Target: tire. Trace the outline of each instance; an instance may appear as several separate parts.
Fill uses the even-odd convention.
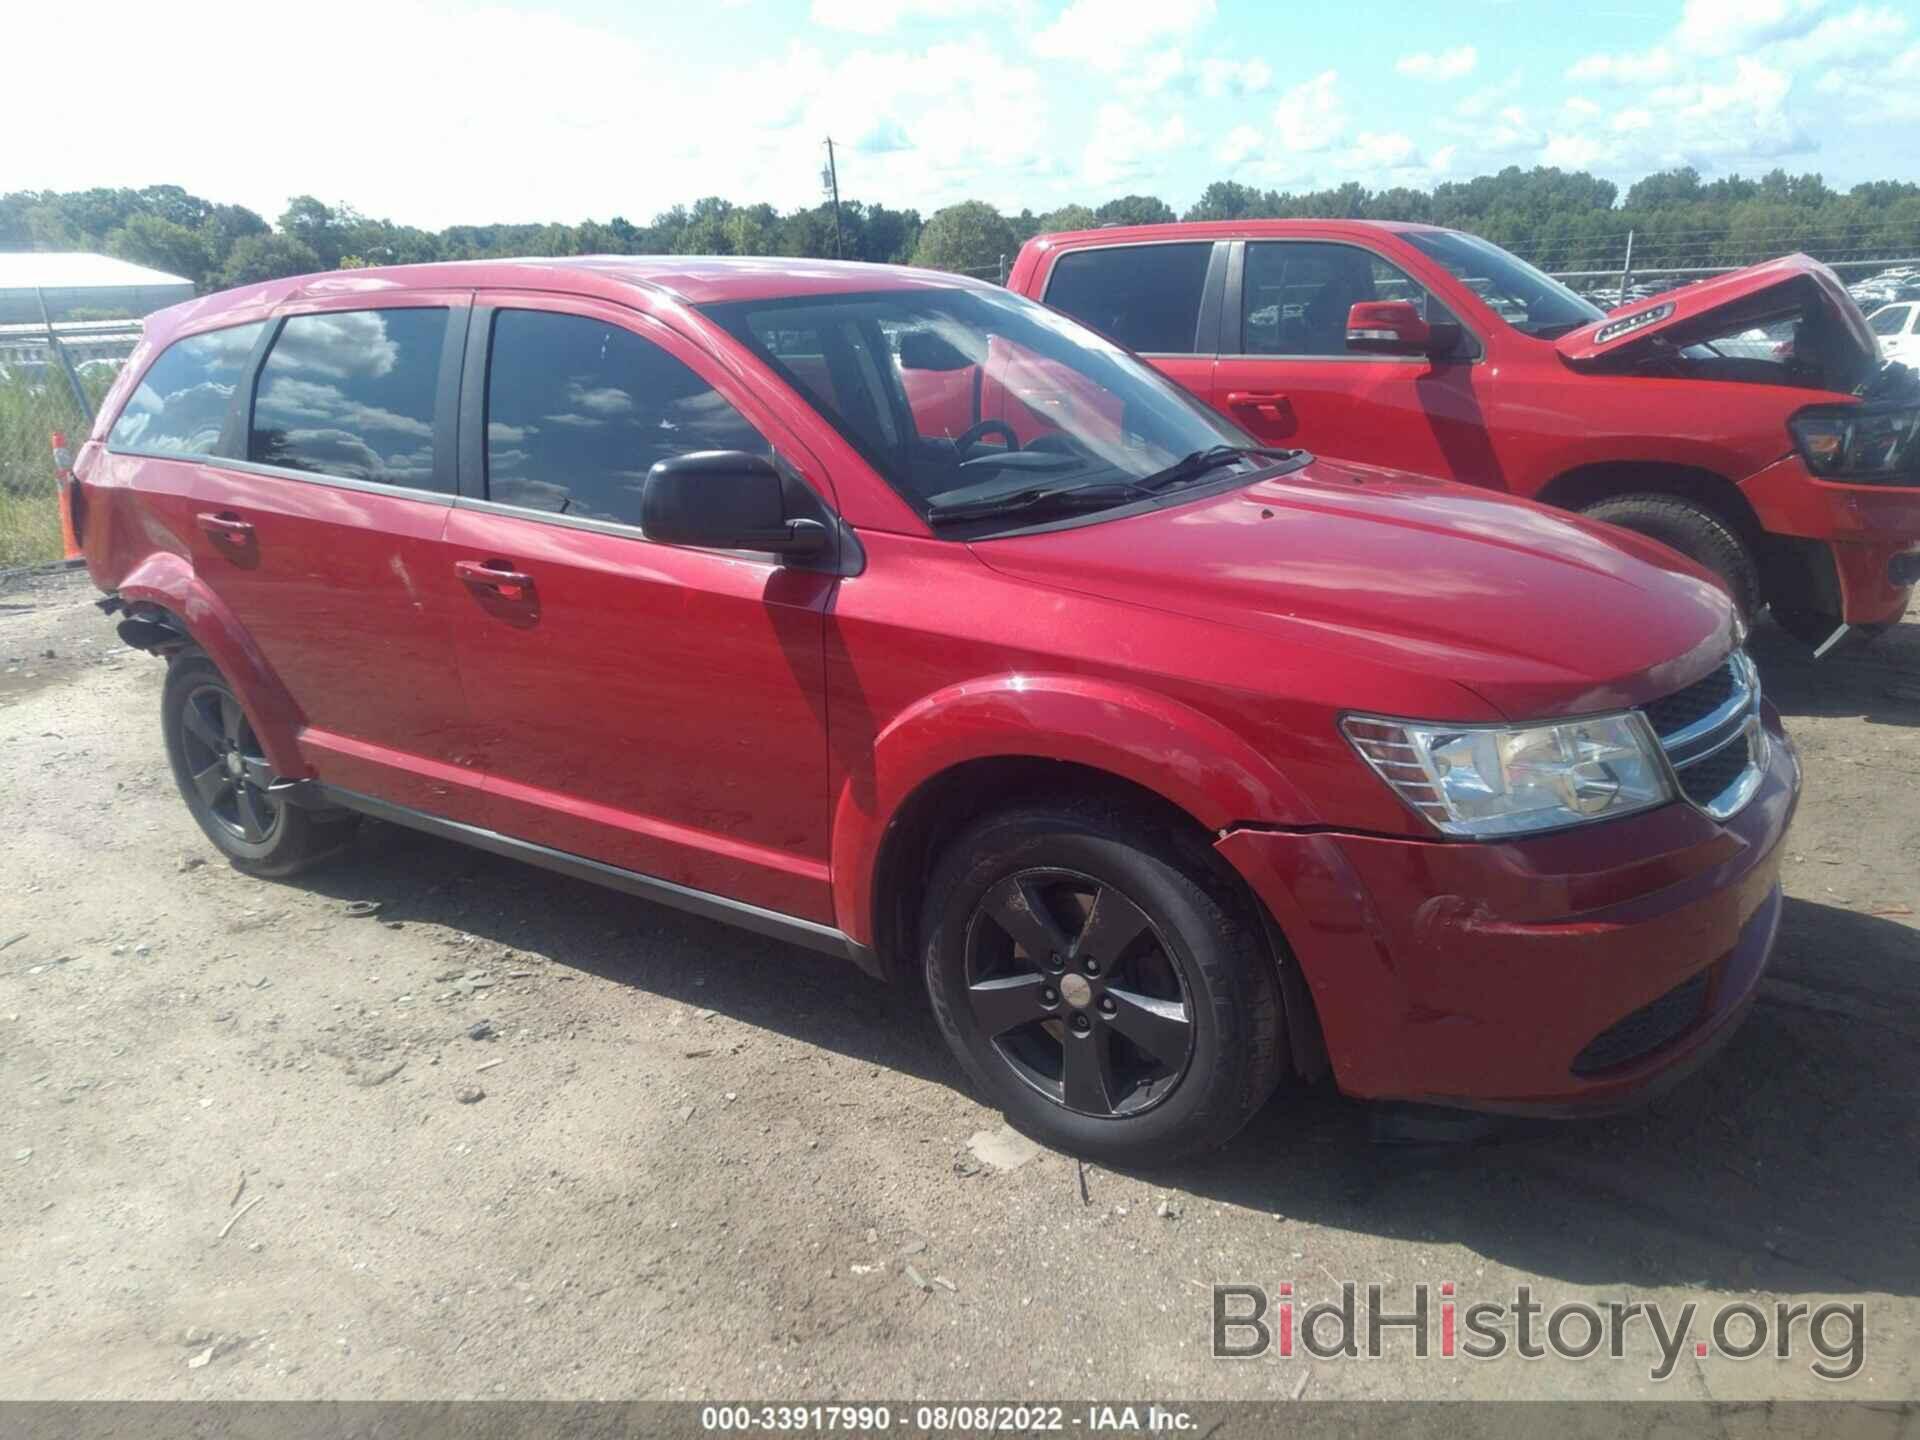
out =
[[[1751,623],[1763,604],[1758,564],[1749,546],[1725,520],[1701,506],[1685,500],[1657,494],[1631,494],[1603,500],[1580,511],[1583,515],[1628,529],[1670,546],[1719,576],[1731,594],[1743,619]]]
[[[1200,863],[1176,858],[1163,823],[1071,797],[1000,812],[975,823],[946,847],[929,878],[921,929],[926,981],[937,1023],[971,1079],[1015,1127],[1062,1151],[1120,1166],[1152,1166],[1219,1146],[1241,1129],[1275,1090],[1285,1065],[1285,1038],[1277,973],[1254,924]]]
[[[189,651],[171,661],[161,699],[163,735],[173,775],[190,812],[205,834],[236,868],[258,877],[287,877],[344,849],[354,835],[354,817],[304,809],[265,793],[274,776],[231,685],[206,655]]]

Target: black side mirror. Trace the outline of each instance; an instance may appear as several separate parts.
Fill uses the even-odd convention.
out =
[[[797,557],[815,555],[829,547],[830,530],[817,519],[788,517],[783,480],[776,466],[767,456],[741,451],[701,451],[657,462],[649,471],[642,491],[641,526],[650,539],[705,548],[756,550]]]
[[[956,346],[933,330],[919,329],[902,332],[899,338],[898,352],[901,368],[905,370],[951,372],[969,368],[974,362]]]

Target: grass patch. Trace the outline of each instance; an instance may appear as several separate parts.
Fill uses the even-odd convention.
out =
[[[90,424],[76,414],[73,400],[57,370],[29,376],[17,368],[0,379],[0,569],[58,560],[62,554],[57,483],[51,460],[50,437],[54,431],[64,431],[76,450]]]

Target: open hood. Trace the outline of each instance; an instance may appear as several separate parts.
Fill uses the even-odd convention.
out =
[[[1569,365],[1589,367],[1654,360],[1712,341],[1725,341],[1746,331],[1771,327],[1783,343],[1773,360],[1800,373],[1782,380],[1850,393],[1869,380],[1878,368],[1878,349],[1863,316],[1831,269],[1803,254],[1794,254],[1672,290],[1624,308],[1556,340],[1556,348]]]

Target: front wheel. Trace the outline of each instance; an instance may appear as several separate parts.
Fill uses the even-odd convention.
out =
[[[1751,623],[1764,603],[1758,565],[1749,546],[1736,530],[1718,515],[1689,501],[1659,494],[1631,494],[1600,501],[1581,510],[1583,515],[1625,528],[1666,544],[1716,574],[1729,591],[1743,619]]]
[[[1068,800],[1003,812],[976,823],[949,846],[931,876],[922,922],[926,979],[938,1024],[970,1076],[1016,1126],[1067,1152],[1116,1164],[1150,1165],[1223,1144],[1250,1119],[1278,1084],[1285,1055],[1275,968],[1239,908],[1200,864],[1179,858],[1160,827],[1089,803]]]
[[[207,656],[190,652],[171,661],[163,692],[163,733],[171,767],[184,801],[201,829],[238,869],[264,877],[286,877],[342,849],[354,834],[352,817],[308,811],[288,803],[272,791],[275,774],[231,685]]]

